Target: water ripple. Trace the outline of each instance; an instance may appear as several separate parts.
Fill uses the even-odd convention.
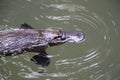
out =
[[[48,7],[55,8],[59,10],[66,10],[70,12],[80,11],[78,12],[80,12],[84,10],[85,11],[87,11],[86,7],[85,7],[81,5],[68,4],[51,4],[49,5],[45,5]]]

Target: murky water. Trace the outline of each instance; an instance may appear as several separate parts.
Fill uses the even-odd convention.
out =
[[[43,68],[37,65],[30,61],[30,58],[35,54],[33,53],[27,53],[20,55],[11,57],[1,58],[0,59],[0,80],[29,80],[27,79],[34,80],[120,80],[120,52],[119,54],[120,47],[119,43],[120,39],[120,8],[119,10],[120,5],[120,1],[118,0],[1,0],[0,3],[0,30],[8,29],[12,27],[19,27],[20,24],[25,22],[35,27],[36,28],[42,29],[51,28],[63,30],[68,31],[83,31],[86,37],[84,42],[79,44],[72,43],[54,47],[47,49],[48,54],[52,57],[51,63],[48,67],[44,68],[45,73],[37,73]]]

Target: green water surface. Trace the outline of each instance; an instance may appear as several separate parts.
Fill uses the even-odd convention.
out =
[[[24,23],[24,22],[29,24],[35,28],[42,29],[50,28],[63,30],[66,31],[80,31],[84,32],[85,36],[85,41],[82,43],[77,44],[75,43],[67,43],[63,45],[59,46],[52,47],[47,49],[47,53],[52,57],[51,59],[51,63],[48,67],[42,68],[41,66],[37,65],[30,61],[30,58],[36,53],[25,53],[21,55],[0,58],[0,80],[120,80],[120,47],[119,43],[120,39],[120,0],[0,0],[0,30],[2,30],[19,27],[20,24]],[[45,73],[38,73],[41,69],[45,69]]]

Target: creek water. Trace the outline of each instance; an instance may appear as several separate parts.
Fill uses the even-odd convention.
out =
[[[0,30],[2,30],[19,27],[19,25],[23,23],[27,23],[34,27],[34,28],[41,29],[51,28],[56,29],[67,31],[80,31],[84,32],[85,36],[85,41],[81,43],[68,43],[58,46],[52,47],[47,49],[47,53],[51,56],[51,62],[49,66],[44,68],[31,62],[30,59],[36,53],[28,53],[26,52],[23,54],[15,56],[4,57],[0,58],[0,80],[55,80],[120,80],[120,47],[119,43],[120,39],[120,5],[120,0],[0,0]],[[37,73],[41,70],[43,70],[46,72],[42,73]]]

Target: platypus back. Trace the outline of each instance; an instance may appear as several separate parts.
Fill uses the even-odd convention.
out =
[[[36,48],[36,47],[40,49],[38,50],[45,49],[48,47],[49,43],[53,38],[58,36],[59,35],[59,31],[51,32],[54,30],[45,30],[29,29],[10,29],[12,30],[2,31],[0,33],[0,53],[4,54],[5,55],[10,54],[8,55],[13,54],[20,53],[24,51],[25,50],[29,50],[29,48],[32,52],[32,49]],[[37,52],[35,51],[33,50],[33,52]],[[50,34],[50,36],[47,35]]]

